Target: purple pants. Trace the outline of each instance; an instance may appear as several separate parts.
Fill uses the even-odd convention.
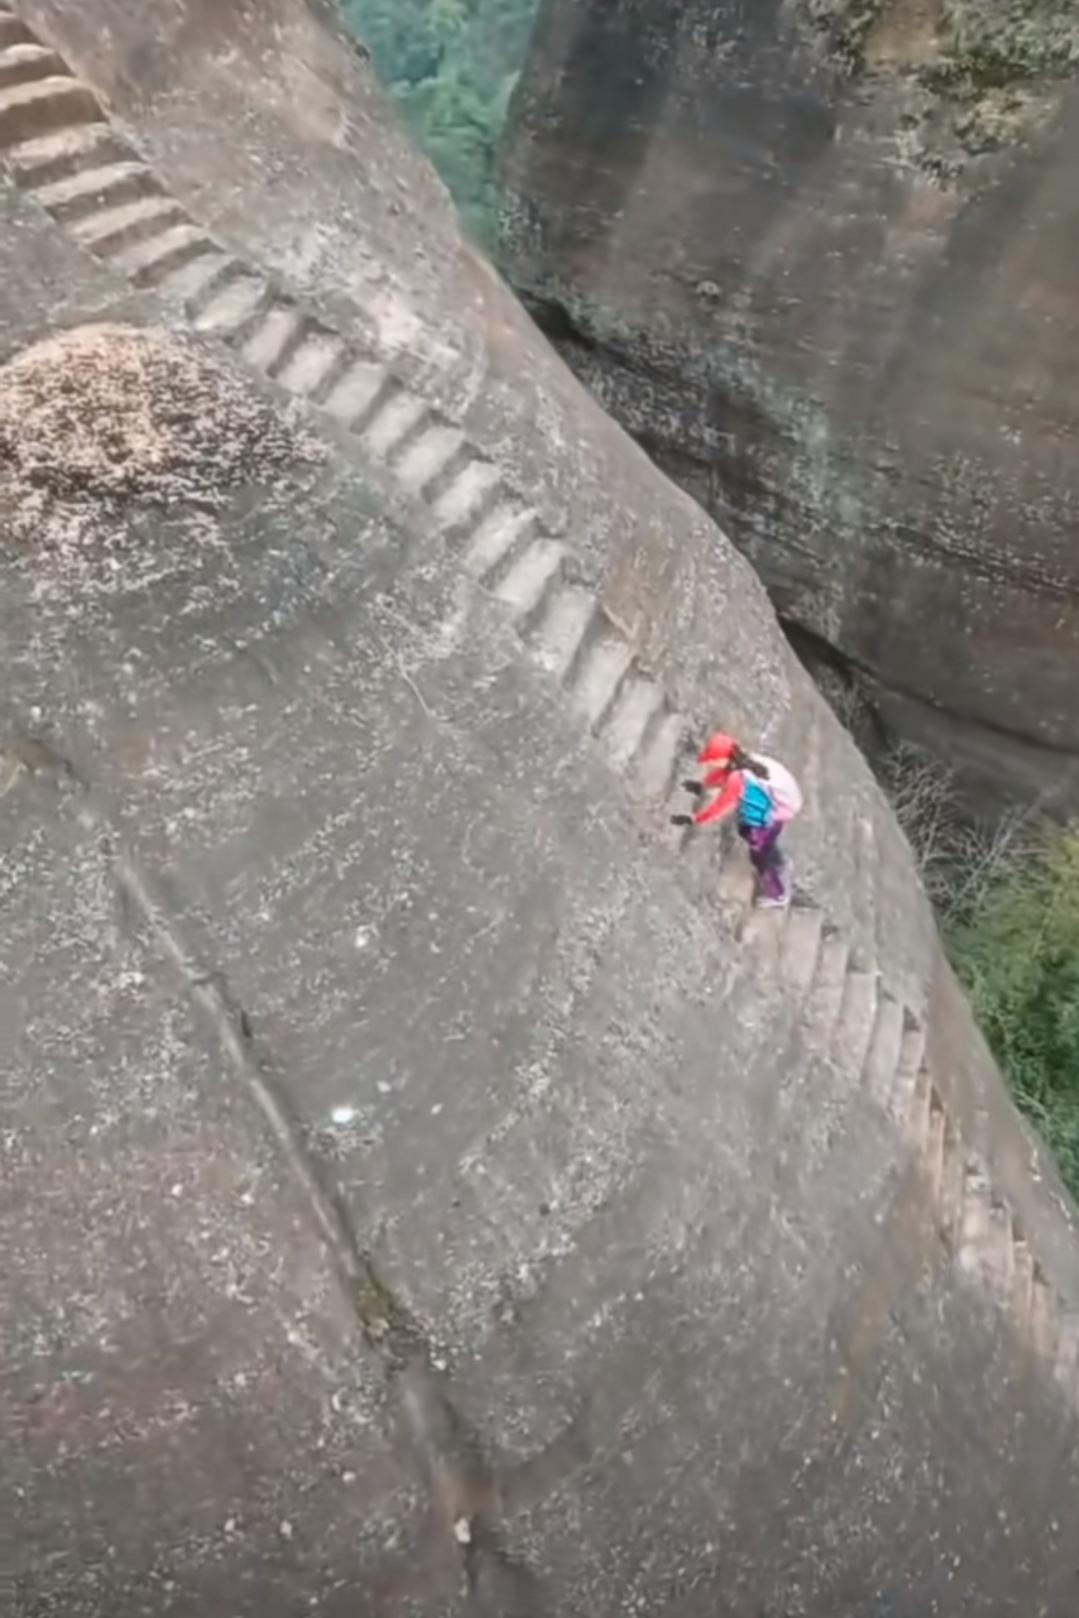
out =
[[[786,895],[783,854],[777,845],[784,823],[777,821],[766,827],[753,827],[739,826],[739,834],[745,841],[762,893],[770,899],[783,900]]]

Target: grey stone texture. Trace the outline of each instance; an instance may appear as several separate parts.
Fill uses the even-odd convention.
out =
[[[915,740],[955,766],[970,800],[990,812],[1017,801],[1069,813],[1079,807],[1079,721],[1074,696],[1079,653],[1075,381],[1079,328],[1072,278],[1074,177],[1079,153],[1075,6],[915,0],[765,0],[749,7],[726,0],[546,0],[507,134],[504,250],[510,277],[579,375],[664,469],[708,509],[754,564],[812,667],[840,667],[875,710],[885,739]]]
[[[38,1615],[541,1615],[619,1612],[1069,1614],[1073,1605],[1079,1280],[1073,1207],[1010,1104],[941,955],[908,851],[861,761],[789,653],[759,585],[725,539],[600,413],[469,249],[339,33],[314,10],[158,3],[136,17],[103,1],[0,15],[0,49],[21,28],[56,51],[79,93],[0,93],[0,533],[0,1025],[5,1035],[0,1202],[5,1611]],[[723,720],[791,761],[810,799],[791,839],[800,893],[790,916],[753,913],[742,853],[723,836],[682,839],[667,822],[696,739]],[[122,207],[113,190],[173,200],[135,233],[88,223]],[[356,119],[365,162],[334,158],[325,132]],[[378,213],[399,173],[432,207]],[[385,255],[378,290],[348,278],[350,232],[357,262]],[[306,269],[287,244],[313,240],[325,206],[326,258]]]

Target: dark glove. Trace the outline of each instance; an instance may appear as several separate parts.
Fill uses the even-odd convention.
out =
[[[702,796],[705,790],[702,784],[696,780],[686,780],[681,783],[684,790],[695,796]]]
[[[675,826],[684,827],[690,827],[694,824],[692,816],[683,814],[678,814],[670,816],[670,823]]]

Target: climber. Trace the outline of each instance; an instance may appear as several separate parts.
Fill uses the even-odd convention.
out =
[[[739,834],[745,842],[759,883],[758,903],[763,907],[786,907],[792,897],[784,857],[777,843],[784,826],[798,814],[803,804],[802,792],[790,771],[778,761],[764,756],[751,756],[731,737],[719,731],[710,737],[698,755],[698,763],[707,767],[701,779],[684,781],[684,788],[699,799],[712,790],[716,795],[692,815],[679,814],[671,817],[674,824],[682,826],[703,825],[720,820],[736,810]]]

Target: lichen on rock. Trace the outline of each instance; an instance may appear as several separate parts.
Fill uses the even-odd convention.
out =
[[[275,408],[243,377],[176,333],[110,324],[82,326],[37,343],[0,368],[0,506],[4,513],[3,537],[82,586],[102,563],[115,572],[119,556],[132,548],[132,518],[155,510],[206,521],[239,486],[265,484],[318,462],[325,452],[286,409]]]
[[[806,16],[820,38],[826,54],[843,70],[853,73],[862,67],[866,41],[870,31],[886,4],[886,0],[803,0]]]
[[[311,459],[312,446],[247,383],[192,345],[170,333],[112,325],[81,327],[37,344],[0,369],[0,464],[8,501],[17,505],[20,496],[42,488],[57,496],[213,504],[238,483],[256,480],[295,460]]]
[[[962,72],[984,87],[1003,86],[1031,79],[1064,77],[1079,68],[1079,0],[942,0],[942,30],[948,59]]]
[[[895,149],[900,160],[945,185],[961,177],[973,160],[1025,141],[1054,115],[1061,81],[1079,69],[1079,0],[938,0],[795,0],[827,61],[845,77],[890,81],[901,103]]]
[[[1079,0],[941,0],[937,7],[907,0],[796,0],[831,60],[849,72],[859,72],[872,57],[871,40],[876,28],[920,38],[928,26],[936,35],[934,63],[939,85],[967,76],[983,86],[1000,86],[1043,77],[1060,78],[1079,68]]]

